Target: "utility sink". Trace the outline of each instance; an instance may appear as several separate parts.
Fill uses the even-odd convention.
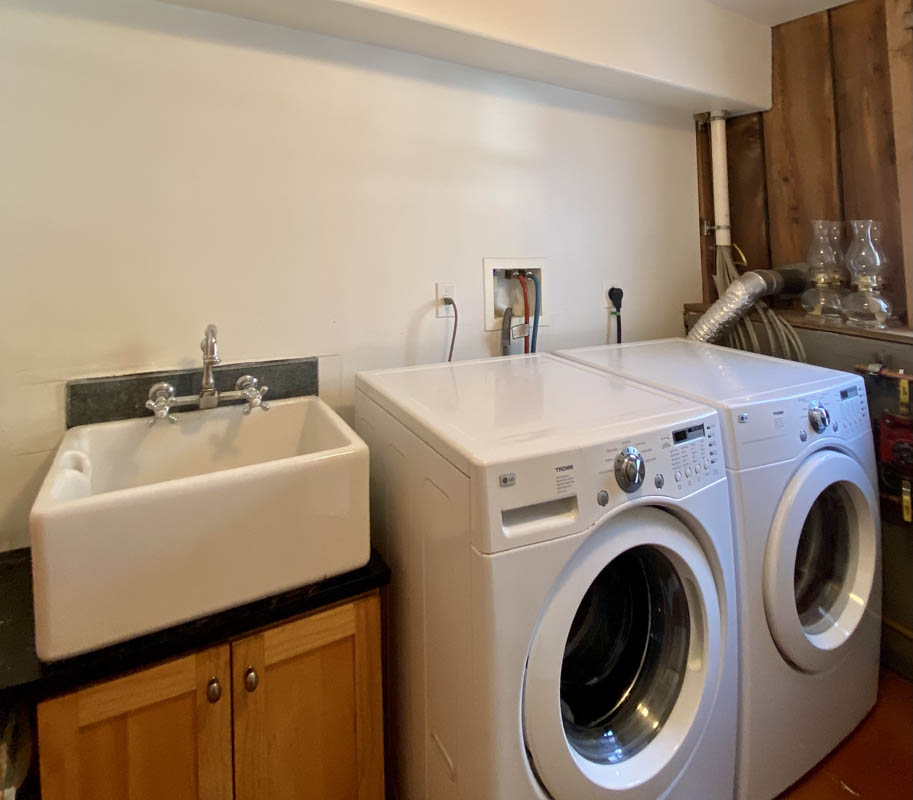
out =
[[[45,661],[69,657],[358,568],[369,561],[368,448],[352,429],[316,396],[273,401],[270,411],[243,416],[237,405],[182,413],[175,424],[160,422],[150,427],[146,418],[75,427],[67,432],[34,504],[30,520],[33,567],[37,655]]]

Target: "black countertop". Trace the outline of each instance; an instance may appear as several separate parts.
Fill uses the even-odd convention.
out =
[[[51,663],[40,662],[35,652],[31,562],[30,548],[0,553],[0,704],[13,696],[17,699],[37,700],[231,639],[254,630],[351,597],[387,584],[390,577],[389,569],[376,551],[372,551],[369,563],[360,569],[233,608],[86,654]]]

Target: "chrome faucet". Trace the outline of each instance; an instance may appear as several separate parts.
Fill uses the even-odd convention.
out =
[[[203,355],[203,371],[199,404],[199,408],[204,409],[216,407],[219,402],[219,394],[215,387],[212,367],[220,363],[217,344],[217,327],[213,324],[209,324],[206,328],[200,345]]]
[[[148,424],[153,425],[158,419],[167,419],[173,423],[177,422],[177,417],[170,413],[171,408],[178,406],[195,405],[202,409],[216,408],[221,401],[245,400],[247,404],[241,413],[249,415],[253,409],[258,407],[265,411],[269,411],[270,405],[262,399],[268,391],[268,386],[260,386],[258,379],[250,375],[243,375],[236,380],[234,391],[220,392],[215,388],[213,367],[220,363],[217,342],[217,327],[211,323],[206,329],[200,346],[203,354],[203,370],[200,395],[177,396],[174,387],[166,382],[158,382],[151,387],[145,405],[154,415]]]

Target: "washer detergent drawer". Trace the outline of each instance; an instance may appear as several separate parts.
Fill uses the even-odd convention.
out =
[[[579,515],[577,496],[573,495],[512,509],[502,510],[501,514],[503,534],[509,538],[534,537],[544,534],[549,535],[569,526],[573,527]]]

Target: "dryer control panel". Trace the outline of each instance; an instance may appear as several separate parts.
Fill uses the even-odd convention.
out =
[[[726,451],[730,469],[744,469],[794,458],[811,445],[823,439],[847,441],[866,436],[871,442],[871,427],[864,385],[861,377],[847,374],[846,380],[818,390],[801,391],[781,399],[746,405],[730,411],[726,422],[732,444]]]
[[[489,513],[481,538],[492,543],[500,539],[516,544],[537,541],[585,530],[614,508],[641,497],[663,497],[672,500],[683,498],[725,477],[725,464],[720,439],[720,425],[717,413],[708,408],[707,412],[673,425],[666,425],[588,447],[485,468],[486,498],[479,505]]]

